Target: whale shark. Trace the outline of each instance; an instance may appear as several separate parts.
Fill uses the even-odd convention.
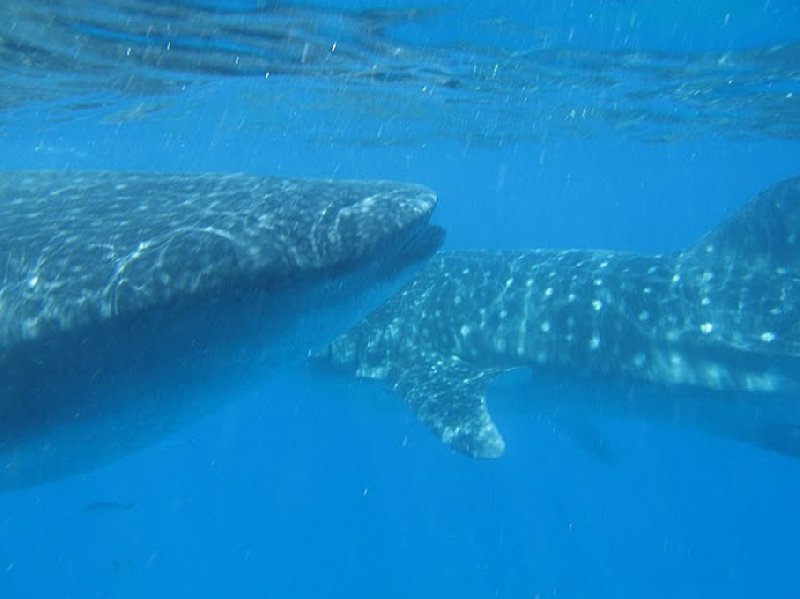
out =
[[[574,409],[577,414],[630,416],[668,422],[800,458],[800,176],[772,186],[686,250],[654,255],[598,250],[449,251],[435,255],[412,282],[349,331],[335,339],[312,360],[329,369],[363,378],[388,381],[424,424],[453,449],[478,458],[496,458],[505,452],[506,444],[487,408],[488,385],[501,374],[523,367],[533,374],[525,388],[526,403],[546,408],[550,414]],[[568,397],[552,385],[539,393],[535,381],[609,382],[611,389],[584,399]]]
[[[273,178],[241,174],[39,171],[0,171],[0,490],[28,486],[84,471],[147,445],[186,421],[212,409],[221,399],[246,392],[240,387],[263,376],[266,369],[292,362],[303,363],[308,350],[348,319],[367,312],[369,303],[389,296],[393,281],[440,246],[444,232],[429,223],[437,196],[425,186],[387,181],[344,181]]]

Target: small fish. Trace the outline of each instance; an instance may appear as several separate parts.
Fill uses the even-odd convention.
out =
[[[135,505],[134,503],[123,503],[115,501],[94,501],[96,502],[91,502],[85,505],[83,511],[89,513],[102,513],[116,511],[129,511],[133,509]]]

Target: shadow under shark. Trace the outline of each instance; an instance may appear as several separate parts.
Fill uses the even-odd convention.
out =
[[[395,275],[434,252],[443,241],[443,230],[428,224],[437,197],[423,186],[390,182],[279,179],[244,175],[45,171],[0,173],[0,489],[28,486],[88,469],[151,443],[186,420],[207,412],[225,398],[250,391],[268,366],[303,362],[309,348],[320,345],[390,294]]]
[[[414,281],[347,333],[335,339],[314,361],[354,376],[389,381],[422,421],[451,447],[475,457],[494,458],[504,453],[505,444],[486,407],[486,387],[500,374],[522,366],[531,369],[535,380],[553,380],[553,375],[592,381],[617,381],[628,388],[600,398],[592,393],[584,405],[570,405],[571,397],[531,395],[532,409],[632,416],[688,427],[800,458],[800,190],[800,177],[772,186],[690,248],[670,255],[647,255],[589,250],[464,251],[436,254]]]

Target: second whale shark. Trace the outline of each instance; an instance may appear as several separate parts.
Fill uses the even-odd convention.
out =
[[[408,286],[318,355],[317,361],[354,376],[389,381],[422,421],[451,447],[475,457],[490,458],[503,454],[506,444],[486,408],[486,388],[500,374],[523,366],[532,370],[535,380],[555,373],[571,379],[622,381],[633,388],[649,387],[645,393],[618,392],[588,402],[590,411],[655,418],[800,458],[800,177],[772,186],[691,247],[669,255],[649,255],[593,250],[461,251],[439,253]],[[533,394],[528,402],[555,412],[578,407],[551,395]]]

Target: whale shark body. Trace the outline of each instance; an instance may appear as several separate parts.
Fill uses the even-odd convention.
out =
[[[280,179],[244,175],[45,171],[0,173],[0,489],[27,486],[91,468],[153,441],[184,420],[202,413],[233,392],[232,381],[257,380],[267,366],[303,360],[308,348],[336,334],[312,319],[318,311],[346,305],[406,265],[432,253],[442,241],[442,230],[427,224],[437,198],[429,189],[416,185],[386,182]],[[322,318],[325,326],[342,319]]]
[[[532,370],[535,380],[551,373],[592,381],[613,379],[634,387],[649,386],[660,393],[616,393],[614,410],[590,400],[590,410],[661,418],[800,458],[800,190],[800,177],[774,185],[687,250],[667,255],[646,255],[592,250],[463,251],[436,254],[414,281],[347,333],[335,339],[316,359],[348,374],[390,382],[422,421],[451,447],[475,457],[492,458],[502,454],[506,446],[486,407],[487,385],[500,374],[523,366]],[[529,403],[567,409],[568,398],[534,396]]]

